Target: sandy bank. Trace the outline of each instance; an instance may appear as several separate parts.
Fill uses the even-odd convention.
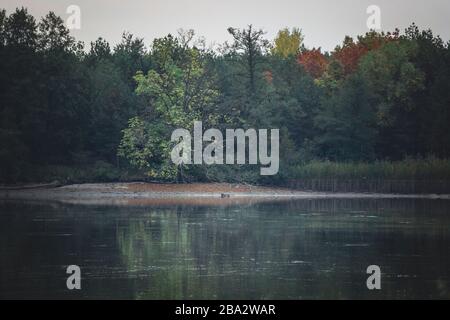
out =
[[[273,188],[238,184],[216,183],[172,184],[142,183],[97,183],[93,184],[77,184],[59,187],[45,188],[4,189],[0,190],[0,199],[7,200],[52,200],[76,203],[152,204],[171,203],[201,202],[207,204],[233,203],[275,200],[329,198],[415,198],[450,199],[450,195],[443,195],[423,194],[419,195],[352,193],[335,193],[309,192],[278,188]]]

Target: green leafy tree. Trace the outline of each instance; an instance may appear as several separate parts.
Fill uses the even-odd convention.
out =
[[[35,48],[37,44],[37,40],[38,36],[37,31],[37,25],[34,17],[28,13],[27,9],[23,8],[18,9],[7,18],[4,28],[4,34],[5,40],[7,45],[14,47],[20,47]]]
[[[379,151],[382,155],[389,155],[395,158],[400,158],[407,155],[415,155],[417,143],[417,113],[421,107],[416,104],[415,98],[424,88],[424,75],[412,61],[417,52],[417,44],[410,41],[394,41],[386,44],[379,49],[371,52],[364,56],[360,63],[360,72],[369,89],[370,101],[376,111],[377,123],[380,128]]]
[[[61,18],[57,16],[53,12],[49,12],[41,21],[38,26],[39,33],[38,44],[40,50],[46,51],[55,50],[59,50],[68,51],[77,49],[77,44],[74,38],[70,35],[70,31],[65,27],[64,22]]]
[[[36,21],[24,7],[16,10],[7,17],[4,10],[0,15],[2,45],[0,49],[0,152],[1,179],[8,181],[12,181],[20,178],[21,172],[26,170],[30,165],[33,152],[33,143],[38,142],[38,138],[42,132],[42,117],[40,111],[42,107],[42,100],[39,86],[41,79],[40,75],[41,59],[37,52],[37,41],[38,37]]]
[[[115,46],[113,54],[113,60],[115,65],[119,68],[121,77],[129,84],[130,88],[135,88],[135,82],[133,78],[137,71],[142,71],[146,72],[149,68],[149,60],[146,55],[144,43],[143,39],[134,37],[131,33],[123,33],[122,40],[119,44]]]
[[[90,45],[90,50],[86,57],[86,62],[91,65],[94,65],[100,61],[105,60],[111,60],[112,58],[112,52],[111,48],[109,44],[106,40],[101,37],[99,37],[95,42],[91,42]]]
[[[422,155],[432,154],[442,157],[450,157],[450,146],[447,142],[450,138],[450,134],[448,128],[448,123],[450,123],[450,85],[447,79],[449,74],[450,66],[449,43],[445,44],[439,36],[434,36],[432,30],[424,30],[420,31],[417,25],[413,24],[407,28],[402,38],[417,44],[417,54],[412,57],[412,62],[424,74],[424,90],[414,96],[415,102],[421,108],[417,108],[417,143],[418,152]]]
[[[347,79],[339,90],[330,98],[323,101],[320,111],[317,115],[314,120],[315,125],[318,130],[318,134],[313,140],[314,144],[313,149],[320,158],[337,161],[358,160],[374,160],[375,156],[375,144],[377,132],[376,125],[376,116],[368,98],[368,88],[363,78],[358,74]]]
[[[195,120],[199,120],[206,124],[214,125],[217,121],[217,117],[214,112],[215,103],[219,93],[214,84],[214,77],[205,68],[205,53],[194,47],[180,43],[177,38],[169,37],[155,40],[151,53],[157,68],[149,70],[146,75],[139,71],[134,78],[137,83],[136,93],[146,98],[149,108],[146,112],[147,114],[131,120],[128,128],[124,130],[124,137],[119,149],[119,154],[130,160],[130,162],[137,165],[142,169],[146,169],[149,176],[157,178],[174,179],[178,171],[175,165],[171,163],[169,145],[171,131],[176,128],[192,128]],[[136,140],[130,139],[136,131],[145,138]],[[147,140],[149,144],[135,143],[132,142]]]
[[[263,38],[265,33],[262,29],[254,30],[252,25],[250,25],[246,28],[241,30],[236,28],[228,27],[228,31],[233,37],[234,41],[231,46],[230,49],[237,53],[241,53],[245,61],[244,65],[246,70],[248,81],[248,87],[251,94],[255,94],[257,66],[261,62],[262,56],[268,50],[269,42]]]

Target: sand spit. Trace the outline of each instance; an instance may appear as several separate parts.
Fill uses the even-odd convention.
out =
[[[135,183],[110,183],[76,184],[58,187],[15,188],[11,189],[4,188],[0,189],[0,200],[50,200],[74,203],[99,204],[103,203],[116,204],[147,204],[182,203],[191,202],[209,204],[227,204],[234,203],[297,199],[340,198],[346,199],[357,198],[413,198],[436,199],[450,199],[450,194],[387,194],[365,193],[335,193],[302,191],[280,188],[273,188],[240,184],[214,183],[171,184],[133,182]]]

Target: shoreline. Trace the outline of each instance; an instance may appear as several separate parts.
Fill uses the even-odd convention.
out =
[[[266,187],[240,184],[220,183],[165,184],[159,183],[129,182],[131,183],[97,183],[77,184],[55,187],[42,188],[41,186],[9,189],[0,189],[0,200],[14,200],[55,201],[73,203],[98,204],[144,204],[173,203],[200,202],[208,204],[234,203],[305,199],[322,199],[326,198],[335,199],[441,199],[450,200],[450,194],[413,194],[338,192],[325,192],[305,191],[276,187]]]

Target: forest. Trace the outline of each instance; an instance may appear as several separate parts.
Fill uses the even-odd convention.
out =
[[[62,19],[51,12],[38,21],[23,7],[7,15],[6,10],[0,10],[0,183],[59,181],[63,183],[102,181],[168,181],[172,182],[219,181],[265,184],[281,184],[293,179],[328,177],[345,178],[450,179],[450,46],[430,30],[422,30],[413,23],[404,31],[380,32],[371,31],[355,38],[347,37],[329,53],[318,48],[306,48],[301,28],[281,29],[273,40],[266,39],[265,32],[250,25],[242,29],[231,27],[224,31],[233,40],[213,47],[189,29],[148,42],[127,32],[123,33],[121,42],[115,45],[100,37],[88,46],[72,37]],[[204,127],[225,128],[280,128],[280,163],[278,175],[268,177],[259,175],[259,166],[243,165],[196,165],[180,168],[170,161],[170,135],[175,128],[192,128],[194,121],[203,121]]]

